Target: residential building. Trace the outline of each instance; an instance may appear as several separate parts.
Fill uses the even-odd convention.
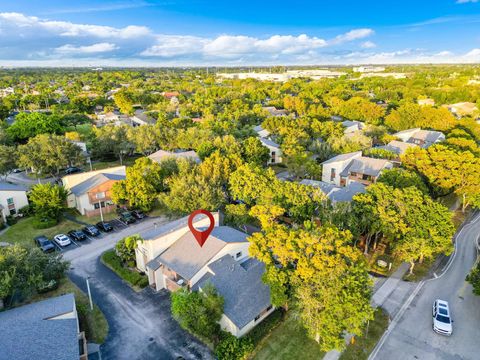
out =
[[[212,284],[224,299],[224,313],[220,322],[223,329],[229,331],[236,336],[242,336],[267,316],[274,309],[271,305],[269,288],[261,280],[265,269],[264,264],[248,257],[249,242],[246,234],[227,226],[220,226],[219,213],[214,213],[215,225],[205,244],[200,246],[188,227],[188,216],[140,234],[144,240],[138,243],[136,250],[136,260],[138,269],[147,273],[150,286],[157,291],[164,289],[171,291],[184,288],[194,291],[201,291],[208,283]],[[203,229],[210,225],[210,219],[204,215],[199,215],[192,221],[196,229]]]
[[[195,161],[196,163],[200,163],[201,161],[200,157],[199,157],[195,151],[185,151],[181,150],[173,152],[171,152],[163,150],[158,150],[158,151],[149,155],[148,158],[149,158],[153,161],[160,163],[164,160],[170,158],[178,159],[191,160]]]
[[[161,95],[170,100],[173,98],[178,98],[180,95],[181,94],[177,91],[172,91],[170,92],[162,92]]]
[[[4,182],[0,182],[0,218],[5,222],[7,216],[12,215],[16,215],[21,208],[29,204],[28,199],[26,194],[27,190],[25,187],[18,185]]]
[[[300,185],[301,184],[314,187],[320,189],[326,196],[330,200],[333,205],[340,202],[351,202],[354,196],[359,193],[365,193],[366,189],[365,185],[358,182],[352,182],[344,187],[340,187],[326,182],[306,179],[300,181]]]
[[[294,78],[309,78],[313,80],[316,80],[324,78],[337,78],[346,74],[345,72],[333,71],[326,69],[308,69],[306,70],[288,70],[283,73],[262,73],[258,72],[234,73],[217,73],[217,77],[220,79],[254,79],[262,81],[269,81],[284,82]]]
[[[0,360],[51,360],[55,359],[62,360],[87,360],[87,346],[85,336],[80,330],[74,295],[71,293],[0,312],[0,323],[1,343]]]
[[[404,154],[409,148],[413,148],[418,146],[417,144],[413,143],[405,142],[396,140],[392,140],[386,145],[377,147],[377,149],[383,149],[394,153],[400,156]]]
[[[262,127],[261,125],[257,125],[259,126],[255,126],[253,129],[258,135],[261,138],[266,138],[270,136],[270,132]]]
[[[240,337],[244,335],[269,315],[274,309],[270,300],[270,290],[268,286],[262,282],[262,277],[265,272],[265,264],[253,258],[250,258],[242,262],[238,262],[231,255],[226,255],[213,262],[208,265],[206,273],[194,287],[200,291],[209,284],[213,285],[224,301],[224,312],[221,317],[220,324],[221,328],[229,332],[236,337]]]
[[[374,77],[384,77],[382,78],[388,77],[392,77],[395,79],[402,79],[406,78],[406,74],[402,73],[392,73],[374,72],[366,72],[361,74],[360,79]]]
[[[370,73],[381,72],[385,71],[385,67],[377,66],[371,66],[365,65],[363,66],[359,66],[355,67],[354,66],[352,70],[355,72],[366,73]]]
[[[362,151],[356,152],[338,155],[322,163],[322,181],[326,183],[330,183],[340,187],[346,186],[355,181],[365,185],[368,185],[376,181],[383,170],[394,167],[390,161],[382,159],[376,159],[362,156]]]
[[[420,128],[415,128],[413,129],[409,129],[398,132],[392,135],[400,139],[405,142],[415,144],[423,148],[427,148],[433,144],[441,142],[445,140],[445,136],[442,132],[429,130],[423,130]]]
[[[351,134],[361,130],[365,128],[365,124],[362,122],[358,121],[354,121],[346,120],[347,121],[343,121],[342,124],[344,127],[344,134]]]
[[[458,116],[462,116],[478,114],[479,110],[476,104],[471,102],[462,102],[453,104],[448,105],[444,105],[449,109],[449,111]]]
[[[288,115],[288,111],[284,109],[275,109],[277,108],[273,106],[269,106],[267,107],[263,107],[261,108],[267,112],[269,117],[287,116]]]
[[[111,194],[112,186],[117,182],[126,179],[126,167],[124,166],[110,168],[65,176],[62,180],[64,186],[69,192],[67,200],[67,206],[71,208],[75,208],[83,215],[90,216],[97,216],[101,213],[108,213],[114,211],[116,207],[112,201]]]
[[[15,92],[13,87],[8,87],[6,88],[0,89],[0,97],[3,97],[1,98],[11,95],[13,95]]]
[[[260,138],[261,143],[270,150],[270,159],[268,160],[268,164],[277,164],[282,162],[282,152],[279,145],[273,141],[267,138]]]
[[[134,114],[131,118],[133,124],[139,125],[154,124],[156,123],[156,119],[155,119],[148,115],[142,110],[138,109],[140,110],[136,110]]]
[[[435,104],[435,100],[430,98],[426,98],[424,99],[419,99],[417,100],[417,104],[423,106],[434,106]]]

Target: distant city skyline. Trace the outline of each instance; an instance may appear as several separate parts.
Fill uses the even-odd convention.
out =
[[[73,3],[57,0],[47,1],[18,0],[0,5],[0,66],[209,66],[393,64],[402,63],[480,63],[480,0],[402,1],[394,5],[381,1],[306,1],[290,2],[266,0],[257,2],[232,0],[228,1],[173,0],[155,1],[77,1]]]

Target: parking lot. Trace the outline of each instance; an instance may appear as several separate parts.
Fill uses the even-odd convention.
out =
[[[107,233],[100,231],[100,234],[97,236],[93,236],[89,235],[84,232],[86,238],[82,241],[71,239],[73,238],[69,236],[71,243],[69,246],[62,247],[54,241],[50,239],[55,247],[56,251],[63,253],[66,253],[86,245],[90,244],[94,242],[101,241],[107,236],[115,232],[121,231],[129,227],[135,226],[137,224],[147,221],[148,217],[141,219],[136,219],[135,223],[127,225],[118,219],[115,219],[107,221],[113,227],[113,231]],[[87,225],[78,224],[78,228],[72,228],[72,230],[81,230]],[[96,224],[89,224],[94,226]]]

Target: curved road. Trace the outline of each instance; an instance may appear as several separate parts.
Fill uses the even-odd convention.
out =
[[[411,359],[432,360],[437,359],[453,360],[465,359],[469,360],[480,359],[480,297],[473,295],[471,285],[466,282],[465,278],[474,264],[477,257],[476,241],[480,235],[480,214],[478,213],[461,229],[456,238],[456,251],[446,269],[439,277],[421,282],[395,318],[371,355],[369,360],[406,360]],[[449,302],[454,322],[452,336],[448,337],[436,334],[432,329],[432,305],[434,300],[439,298]]]

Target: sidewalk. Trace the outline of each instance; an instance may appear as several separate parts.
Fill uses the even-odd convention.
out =
[[[402,263],[398,268],[374,293],[371,300],[371,306],[376,307],[382,306],[389,314],[391,318],[394,316],[401,306],[405,298],[417,283],[406,282],[401,280],[409,268],[409,263]],[[323,359],[326,360],[338,360],[341,354],[342,353],[336,350],[328,351]],[[346,336],[346,342],[349,343],[351,336]]]

